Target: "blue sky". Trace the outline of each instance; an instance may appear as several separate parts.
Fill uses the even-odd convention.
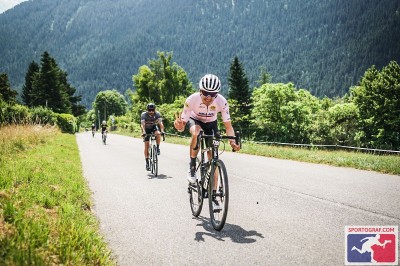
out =
[[[7,10],[22,2],[26,1],[28,0],[0,0],[0,13],[2,13]]]

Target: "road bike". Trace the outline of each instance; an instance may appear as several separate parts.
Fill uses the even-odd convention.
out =
[[[156,138],[156,136],[153,131],[151,134],[143,134],[142,136],[143,138],[148,137],[149,137],[149,149],[148,147],[149,161],[150,169],[151,173],[155,176],[158,176],[158,156]],[[166,134],[162,133],[161,134],[163,138],[163,141],[165,141],[165,135]]]
[[[104,145],[106,145],[107,135],[108,131],[106,129],[103,133],[102,131],[102,141]]]
[[[198,177],[195,184],[189,183],[188,189],[190,205],[193,216],[197,217],[200,215],[203,205],[204,198],[208,198],[209,205],[210,219],[212,225],[215,230],[219,231],[224,227],[227,216],[229,201],[229,187],[227,171],[225,165],[221,159],[219,159],[219,147],[222,142],[224,144],[222,153],[225,149],[225,144],[222,139],[234,139],[236,143],[241,146],[241,141],[240,132],[235,132],[236,136],[220,136],[219,134],[205,135],[203,131],[201,131],[197,138],[197,142],[194,150],[198,150],[200,145],[200,151],[197,159],[196,174]],[[211,159],[208,160],[207,152],[211,151]]]
[[[96,136],[95,135],[95,129],[92,129],[92,137]]]

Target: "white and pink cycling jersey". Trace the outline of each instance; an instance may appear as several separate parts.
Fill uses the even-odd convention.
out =
[[[187,122],[190,117],[194,119],[206,123],[216,121],[218,112],[221,112],[222,120],[224,122],[230,121],[229,107],[227,101],[223,96],[219,94],[209,106],[205,105],[202,101],[201,94],[198,92],[189,96],[186,101],[184,107],[183,112],[181,117],[183,121]]]

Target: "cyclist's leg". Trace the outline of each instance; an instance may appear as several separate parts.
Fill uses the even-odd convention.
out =
[[[156,137],[156,141],[157,145],[159,145],[161,140],[161,132],[159,130],[158,126],[154,126],[153,132],[154,132]]]
[[[148,153],[149,145],[149,141],[144,141],[144,154],[145,158],[149,158],[149,151]]]
[[[143,140],[144,144],[144,153],[146,164],[146,168],[148,171],[150,166],[149,161],[149,140],[150,136],[145,136]],[[147,134],[151,134],[151,130],[145,129],[145,133]]]
[[[191,140],[190,149],[190,158],[192,159],[191,161],[195,162],[196,160],[197,155],[200,149],[195,150],[194,148],[195,148],[197,140],[197,136],[198,136],[202,128],[198,125],[195,125],[190,128],[190,132],[192,136]]]
[[[153,131],[156,137],[157,152],[159,156],[160,153],[160,148],[159,148],[161,140],[161,134],[157,126],[156,127],[155,125],[153,130],[155,131]]]
[[[191,135],[190,153],[190,157],[196,159],[199,149],[195,150],[194,149],[196,145],[197,141],[197,138],[200,133],[200,132],[202,129],[202,128],[198,121],[191,119],[189,119],[189,120],[187,123],[188,128]]]
[[[189,174],[188,178],[189,182],[194,182],[196,177],[195,174],[196,164],[196,160],[199,149],[195,150],[194,149],[196,145],[197,140],[197,136],[199,135],[201,129],[202,129],[198,122],[198,121],[195,120],[190,118],[187,123],[186,126],[188,129],[192,137],[191,140],[190,149],[190,153]]]
[[[214,122],[207,123],[203,126],[204,132],[207,135],[217,134],[218,130],[218,125],[217,121],[212,121]],[[217,189],[217,185],[218,173],[216,172],[214,172],[214,180],[213,185],[214,183],[214,188],[212,189],[216,190]],[[208,139],[206,143],[207,147],[211,147],[212,143],[212,139]],[[209,162],[211,160],[212,152],[213,151],[208,151],[207,154]]]

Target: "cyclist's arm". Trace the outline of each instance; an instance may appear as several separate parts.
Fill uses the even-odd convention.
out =
[[[227,122],[223,122],[226,130],[226,135],[229,136],[235,136],[235,133],[233,127],[231,123],[231,121],[225,121]]]
[[[164,132],[164,126],[162,120],[160,119],[159,123],[161,132]]]
[[[161,130],[161,132],[164,132],[164,126],[162,120],[161,114],[158,112],[156,114],[156,122],[159,127],[159,130]]]
[[[180,132],[183,132],[190,117],[190,113],[192,112],[192,108],[191,107],[193,104],[191,100],[193,98],[189,97],[188,97],[185,102],[184,107],[181,113],[178,114],[174,123],[175,128]]]
[[[226,135],[229,136],[235,136],[235,133],[230,120],[223,122],[226,130]],[[233,150],[238,151],[240,150],[240,146],[235,143],[235,140],[231,139],[229,139],[229,143],[231,146]]]
[[[146,130],[145,132],[145,120],[141,120],[141,129],[143,134],[145,134]]]

